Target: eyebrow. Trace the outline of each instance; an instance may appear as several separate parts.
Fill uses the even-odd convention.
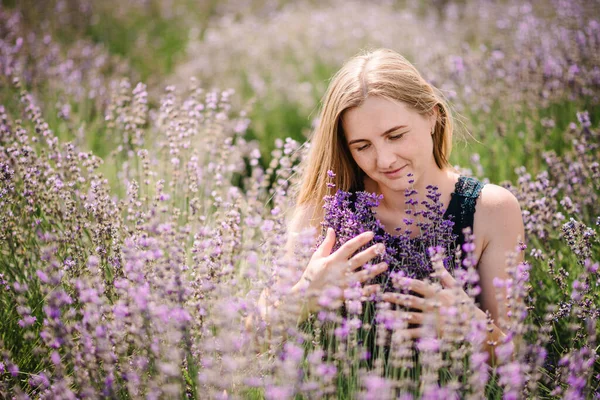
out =
[[[388,129],[379,136],[383,136],[390,133],[400,129],[402,128],[406,128],[408,126],[404,125],[399,125]],[[348,141],[348,145],[351,145],[359,142],[366,141],[368,140],[366,139],[356,139],[349,142]]]

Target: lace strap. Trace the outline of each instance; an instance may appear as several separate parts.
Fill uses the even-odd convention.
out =
[[[456,184],[455,189],[455,193],[465,197],[474,198],[474,199],[478,198],[482,188],[483,188],[483,184],[475,178],[471,177],[460,176]]]
[[[472,227],[474,218],[476,201],[480,194],[483,187],[483,184],[476,179],[471,177],[460,176],[455,188],[455,194],[461,196],[461,215],[464,227],[468,226]]]

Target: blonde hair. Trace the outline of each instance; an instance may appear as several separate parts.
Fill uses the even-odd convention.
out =
[[[308,156],[302,169],[303,173],[297,200],[297,206],[314,206],[314,213],[312,223],[321,221],[323,198],[328,191],[326,184],[331,179],[338,189],[346,191],[358,190],[362,189],[364,174],[354,161],[346,142],[341,121],[344,111],[359,106],[370,96],[378,96],[403,102],[422,115],[432,115],[437,110],[437,117],[433,133],[434,146],[433,153],[437,166],[441,169],[451,166],[448,161],[452,145],[453,121],[449,108],[439,91],[423,79],[415,67],[401,55],[389,49],[378,49],[354,56],[334,75],[323,98],[320,120],[310,139],[311,144]],[[336,174],[335,178],[329,178],[327,173],[330,169]]]

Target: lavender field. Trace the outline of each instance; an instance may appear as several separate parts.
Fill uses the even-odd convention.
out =
[[[173,0],[10,0],[0,3],[0,399],[310,399],[331,398],[354,399],[600,399],[600,0],[465,0],[399,1]],[[294,318],[302,304],[283,301],[315,251],[314,231],[300,232],[295,253],[285,246],[310,133],[318,124],[320,101],[334,72],[361,49],[392,48],[410,60],[445,95],[459,119],[450,161],[462,174],[507,187],[518,199],[525,226],[525,241],[506,261],[510,279],[496,282],[508,295],[507,337],[497,344],[493,364],[484,349],[488,326],[476,323],[457,306],[448,337],[423,339],[415,344],[391,331],[375,338],[378,350],[391,341],[389,360],[380,355],[368,364],[363,334],[368,325],[364,312],[391,327],[404,326],[374,296],[363,297],[359,288],[332,288],[319,301],[322,310],[300,323]],[[264,289],[286,306],[272,308],[267,322],[257,305]],[[344,218],[331,196],[326,227]],[[477,281],[467,277],[457,279],[466,286]],[[439,253],[430,252],[431,262],[439,264]]]

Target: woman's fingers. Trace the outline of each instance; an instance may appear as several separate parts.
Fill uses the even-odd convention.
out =
[[[383,272],[387,270],[388,266],[387,263],[383,262],[372,266],[368,266],[362,270],[358,272],[354,273],[350,275],[350,282],[354,282],[359,281],[357,282],[363,283],[373,278]]]
[[[414,328],[400,329],[394,330],[393,335],[398,335],[403,338],[408,339],[417,339],[425,336],[425,332],[424,328],[420,327],[416,327],[418,328]]]
[[[404,307],[416,309],[421,310],[425,310],[427,305],[427,299],[411,295],[398,293],[387,292],[382,295],[382,299],[391,303],[403,306]]]
[[[451,288],[457,285],[457,281],[455,279],[446,269],[439,271],[438,275],[441,283],[444,288]]]
[[[330,255],[334,245],[335,245],[335,230],[331,228],[328,228],[324,241],[320,245],[315,252],[317,254],[322,257],[325,257]]]
[[[374,233],[369,231],[361,234],[349,240],[340,247],[336,252],[344,259],[348,259],[361,247],[369,242],[374,237]]]
[[[414,279],[408,278],[401,278],[400,285],[405,289],[412,291],[421,295],[425,297],[431,297],[437,293],[441,288],[437,285],[425,282],[421,280]]]
[[[380,292],[381,288],[382,287],[378,284],[370,284],[372,285],[367,285],[363,287],[361,299],[361,301],[365,301],[369,300],[371,296],[375,294]]]
[[[348,268],[352,271],[357,269],[377,256],[383,253],[385,246],[381,243],[374,245],[352,257],[349,261]]]
[[[419,324],[419,325],[423,324],[425,314],[421,312],[414,312],[397,310],[396,313],[397,318],[404,321],[408,322],[410,324]]]

